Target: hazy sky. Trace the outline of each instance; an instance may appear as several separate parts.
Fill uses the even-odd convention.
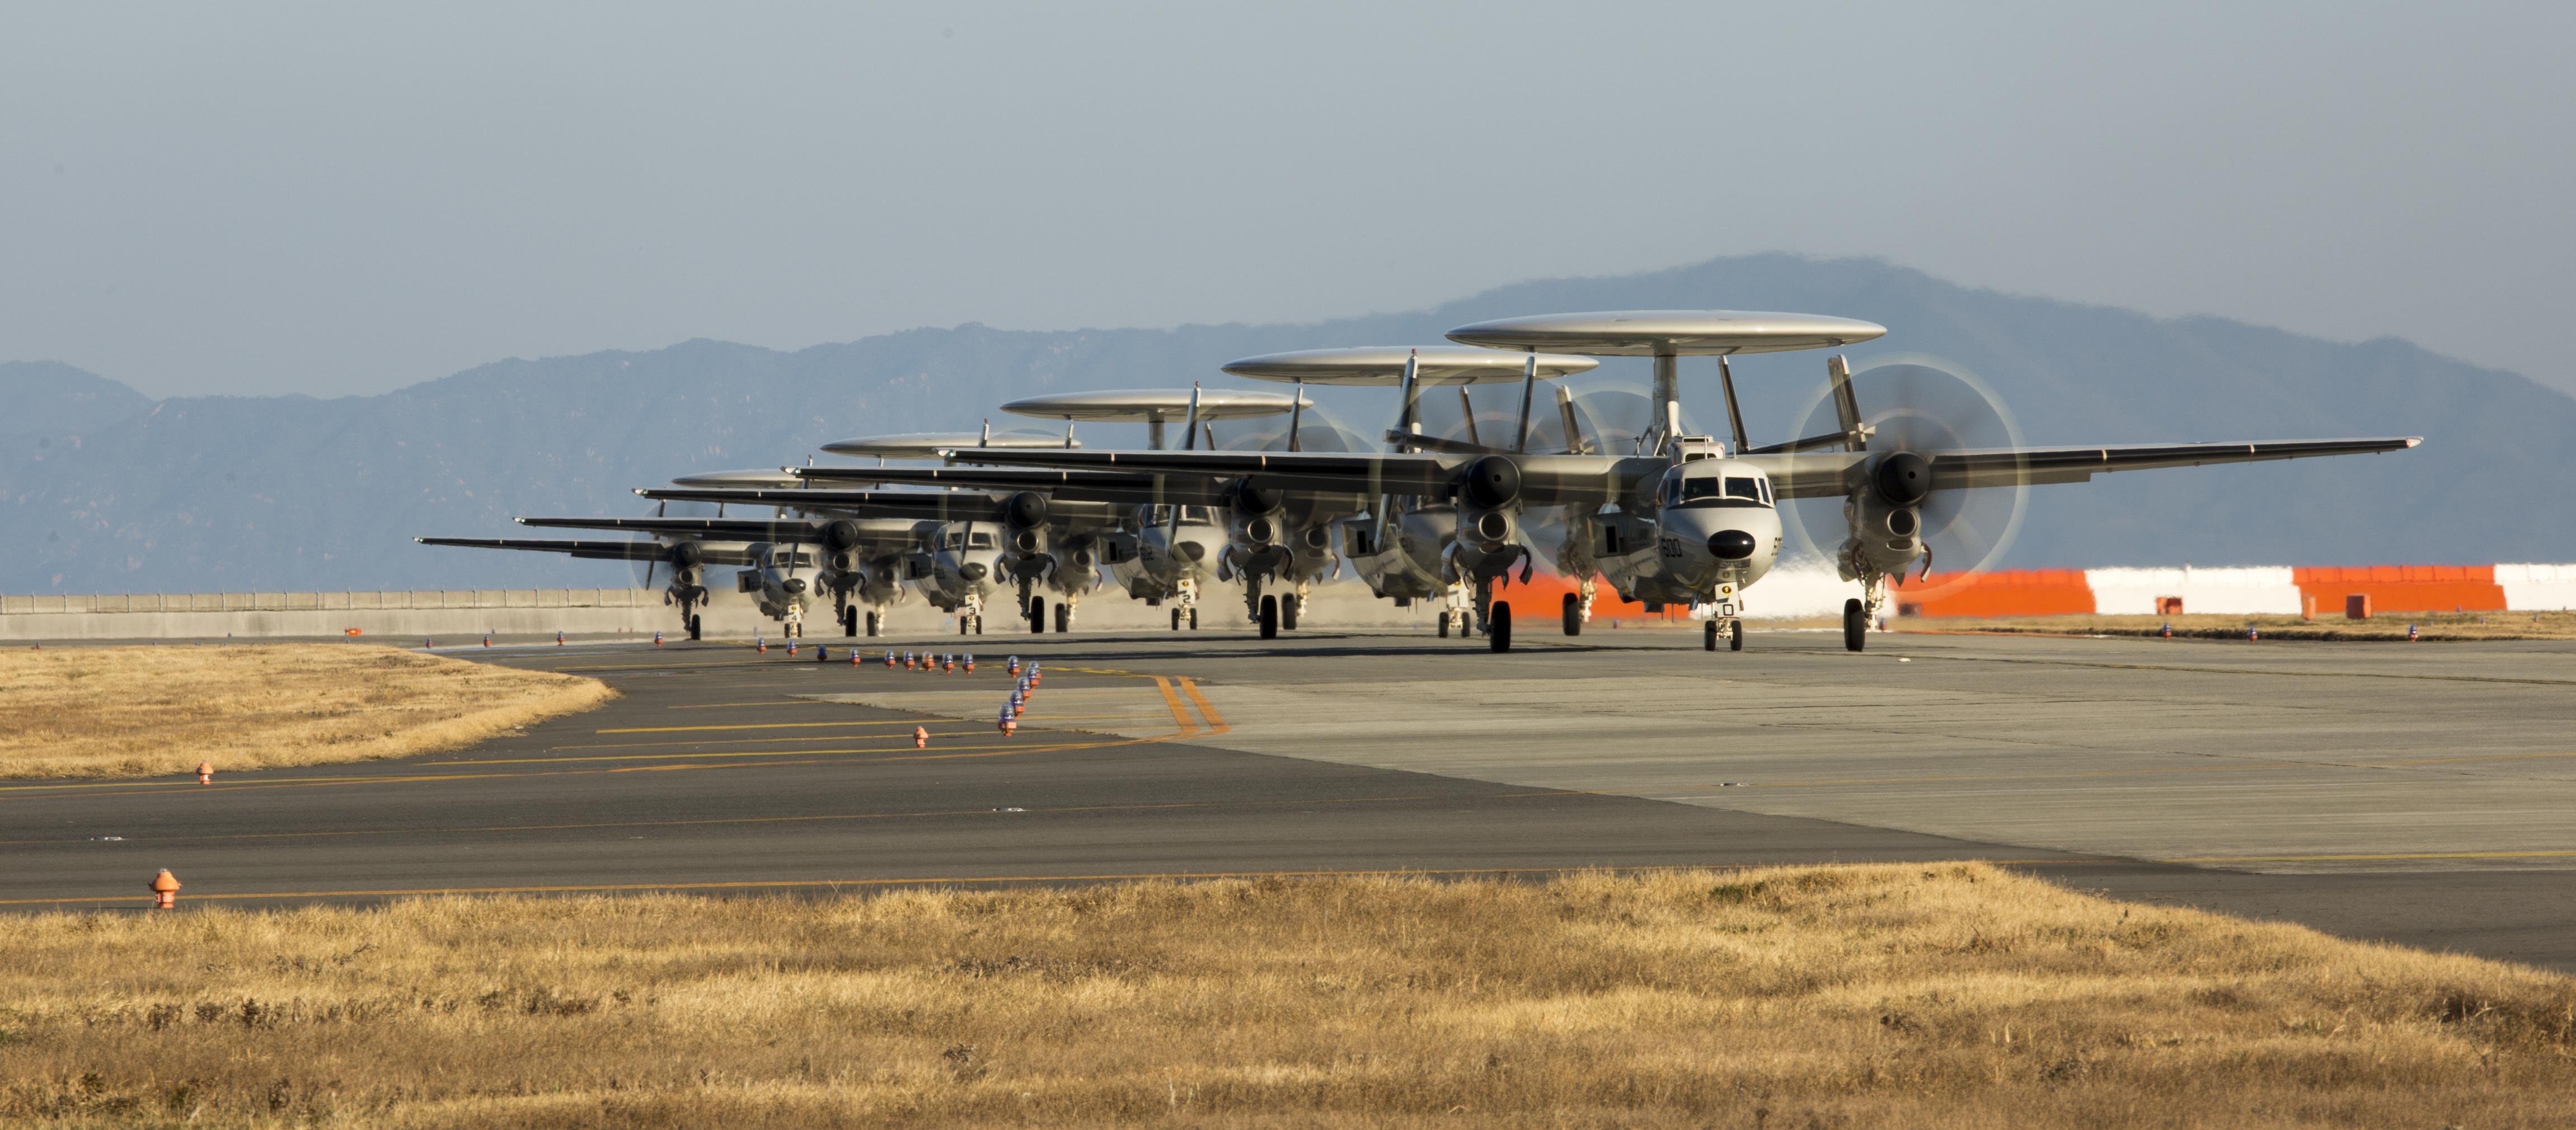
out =
[[[2172,313],[2210,312],[2346,340],[2391,335],[2576,390],[2561,330],[2575,285],[2576,5],[2176,4],[1380,5],[663,5],[10,5],[0,13],[0,359],[61,359],[157,393],[376,392],[498,358],[652,347],[701,336],[788,347],[965,320],[1021,329],[1293,320],[1420,306],[1525,277],[1626,272],[1757,250],[1880,256],[1967,284]]]

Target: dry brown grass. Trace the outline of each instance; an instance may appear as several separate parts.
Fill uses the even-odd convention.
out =
[[[2301,928],[2101,900],[1978,864],[1570,876],[1530,883],[1374,878],[1218,881],[825,898],[445,898],[360,908],[49,914],[0,922],[0,1122],[61,1124],[640,1127],[931,1125],[1993,1127],[2564,1126],[2576,1121],[2576,982],[2527,968],[2340,941]]]
[[[458,748],[543,719],[592,708],[615,694],[595,679],[519,670],[373,645],[282,644],[254,646],[179,646],[0,650],[0,777],[112,777],[191,772],[200,760],[212,760],[218,771],[367,760]]]
[[[2169,621],[2176,637],[2242,640],[2250,628],[2259,628],[2265,639],[2390,642],[2405,641],[2408,624],[2415,625],[2425,640],[2504,639],[2576,639],[2576,612],[2382,613],[2369,620],[2352,620],[2321,614],[2314,620],[2278,615],[2214,615],[2144,616],[2082,615],[1994,618],[1907,618],[1890,621],[1899,632],[1975,631],[2023,634],[2157,636]]]

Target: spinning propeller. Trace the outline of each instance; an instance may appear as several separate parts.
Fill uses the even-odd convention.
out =
[[[1830,381],[1809,397],[1796,419],[1799,436],[1857,433],[1858,448],[1868,452],[1878,480],[1862,488],[1891,503],[1920,498],[1913,508],[1928,558],[1909,571],[1918,576],[1934,570],[1953,575],[1983,571],[1997,563],[2017,531],[2027,508],[2027,485],[1945,490],[1939,455],[1949,451],[2020,448],[2023,442],[2016,422],[1995,392],[1966,368],[1926,354],[1893,354],[1868,360],[1844,382]],[[1831,560],[1849,528],[1838,513],[1823,519],[1825,500],[1814,500],[1812,512],[1795,503],[1782,506],[1784,527],[1806,551]],[[1927,588],[1915,580],[1902,582],[1907,595],[1938,594],[1947,586]],[[1809,520],[1835,535],[1820,547],[1806,529]],[[1859,536],[1878,536],[1874,528]]]

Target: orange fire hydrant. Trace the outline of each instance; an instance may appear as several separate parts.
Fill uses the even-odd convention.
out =
[[[212,768],[209,761],[201,761],[197,768],[198,784],[211,784]]]
[[[916,726],[914,737],[916,748],[927,748],[928,734],[925,727]]]
[[[169,909],[175,907],[175,895],[182,885],[167,868],[161,870],[149,885],[149,889],[156,895],[155,909]]]

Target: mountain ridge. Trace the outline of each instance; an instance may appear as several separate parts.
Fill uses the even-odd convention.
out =
[[[973,322],[779,350],[696,337],[657,349],[504,359],[381,394],[344,397],[185,397],[152,401],[118,383],[51,362],[0,364],[0,398],[31,405],[0,425],[0,504],[23,551],[0,563],[0,592],[384,588],[619,584],[623,568],[529,555],[415,547],[410,535],[506,535],[511,514],[638,512],[629,489],[695,470],[798,461],[826,440],[871,432],[971,429],[1003,399],[1052,391],[1232,381],[1215,370],[1230,358],[1283,349],[1438,342],[1443,329],[1480,318],[1574,309],[1671,308],[1789,309],[1870,318],[1892,331],[1849,354],[1935,353],[1979,373],[2012,408],[2029,443],[2103,443],[2422,434],[2426,447],[2403,455],[2114,475],[2089,484],[2037,488],[2008,565],[2445,562],[2576,559],[2569,532],[2533,519],[2528,502],[2576,470],[2562,438],[2576,432],[2576,400],[2524,377],[2441,357],[2394,336],[2340,344],[2205,314],[2173,318],[1967,287],[1879,261],[1767,255],[1726,258],[1641,274],[1523,281],[1422,309],[1292,324],[1189,324],[1163,329],[1004,330]],[[1742,357],[1735,367],[1757,443],[1790,429],[1789,416],[1822,378],[1821,353]],[[1316,399],[1369,435],[1392,405],[1384,390],[1327,389]],[[1718,415],[1713,363],[1685,360],[1685,405],[1704,419]],[[1597,377],[1643,384],[1642,360],[1608,359]],[[1134,442],[1123,429],[1085,427],[1092,444]],[[75,387],[72,400],[44,400],[47,379]]]

